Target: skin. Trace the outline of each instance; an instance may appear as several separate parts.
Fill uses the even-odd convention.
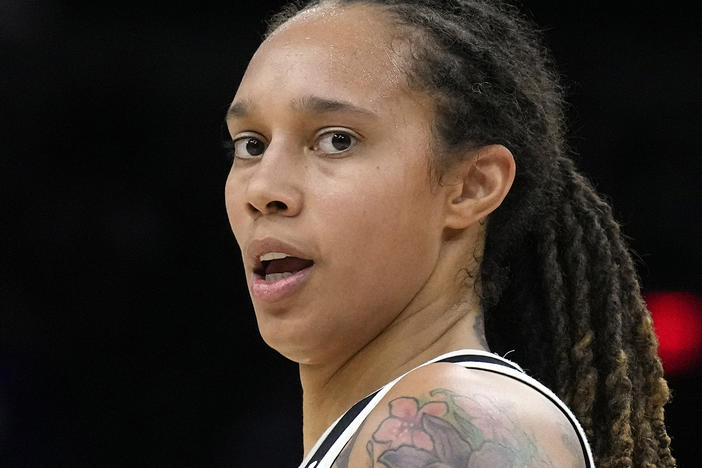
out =
[[[290,297],[272,303],[252,297],[259,329],[266,343],[299,364],[303,389],[304,441],[306,453],[328,425],[355,402],[393,378],[442,353],[461,348],[485,349],[480,307],[470,273],[476,272],[484,238],[484,220],[504,199],[514,179],[515,165],[511,154],[504,146],[489,146],[462,153],[438,185],[429,175],[429,159],[440,149],[433,137],[434,107],[426,94],[410,89],[403,78],[405,45],[392,34],[388,21],[373,7],[359,5],[345,8],[322,7],[299,15],[282,26],[259,47],[248,67],[234,99],[226,122],[233,139],[254,137],[266,145],[264,153],[246,160],[246,144],[240,146],[225,187],[226,208],[233,231],[242,251],[249,285],[253,266],[245,258],[251,240],[272,236],[294,246],[315,263],[303,287]],[[408,376],[387,397],[413,397],[432,390],[416,386]],[[354,142],[347,151],[331,154],[330,130],[352,136]],[[431,385],[449,388],[463,383],[455,373],[439,371]],[[375,410],[364,427],[377,427],[388,414],[388,402]],[[367,429],[359,436],[361,451],[373,437],[373,429]],[[347,466],[367,466],[365,460]],[[437,364],[421,371],[432,372]]]

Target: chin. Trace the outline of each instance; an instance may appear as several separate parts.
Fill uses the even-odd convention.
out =
[[[273,349],[287,359],[300,365],[316,365],[324,363],[326,361],[319,357],[319,354],[310,349],[303,349],[298,346],[283,345],[279,346],[271,344],[270,342],[266,341],[267,344]]]
[[[329,363],[333,360],[333,356],[339,352],[329,345],[330,341],[321,339],[321,335],[316,335],[312,338],[306,333],[302,333],[298,335],[291,335],[289,331],[283,335],[276,333],[266,333],[261,329],[261,334],[266,344],[287,359],[301,365],[321,365]]]
[[[268,327],[259,325],[259,329],[261,336],[266,344],[271,348],[289,360],[302,364],[312,363],[314,353],[307,333],[297,333],[293,331],[292,327]]]

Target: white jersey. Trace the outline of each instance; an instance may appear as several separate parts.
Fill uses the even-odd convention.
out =
[[[498,355],[480,350],[472,350],[466,349],[451,352],[437,357],[417,367],[418,368],[436,362],[447,362],[456,364],[469,369],[477,369],[496,373],[510,377],[527,385],[539,392],[552,402],[569,420],[578,436],[587,468],[594,468],[594,463],[590,447],[587,441],[584,431],[572,413],[562,401],[551,391],[541,383],[525,374],[520,366]],[[405,374],[404,374],[358,402],[331,425],[319,439],[299,466],[299,468],[330,468],[348,442],[360,427],[370,413],[382,399]]]

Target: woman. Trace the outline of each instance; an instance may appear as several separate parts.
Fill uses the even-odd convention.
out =
[[[508,6],[486,1],[320,1],[301,8],[287,8],[273,20],[268,34],[249,64],[226,117],[234,160],[225,188],[227,213],[242,254],[260,332],[268,344],[299,364],[303,395],[305,466],[462,466],[593,466],[591,451],[598,466],[674,466],[662,412],[668,397],[649,316],[642,301],[632,261],[609,209],[564,154],[561,93],[533,28]],[[525,369],[498,356],[507,354]]]

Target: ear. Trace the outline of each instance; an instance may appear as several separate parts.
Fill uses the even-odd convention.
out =
[[[446,227],[453,229],[464,229],[485,218],[497,208],[502,202],[511,188],[515,175],[515,163],[512,153],[505,147],[501,145],[488,145],[473,151],[473,155],[466,155],[465,159],[452,167],[445,175],[447,193],[446,204],[447,210]]]

